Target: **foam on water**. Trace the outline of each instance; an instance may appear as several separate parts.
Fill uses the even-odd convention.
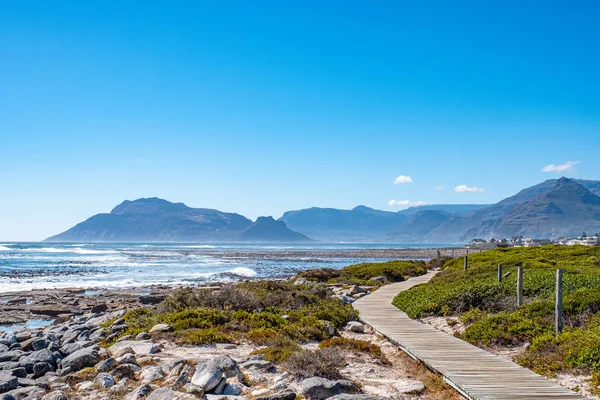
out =
[[[257,272],[249,268],[245,267],[238,267],[228,271],[228,272],[234,275],[251,278],[251,277],[255,277],[257,274]]]
[[[0,245],[0,251],[9,251],[13,250],[8,247],[5,246],[7,245]]]

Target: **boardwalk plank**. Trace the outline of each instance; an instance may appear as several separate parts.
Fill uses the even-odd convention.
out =
[[[430,368],[441,374],[447,382],[453,386],[467,398],[475,400],[538,400],[542,399],[561,400],[580,400],[585,398],[531,371],[427,325],[411,319],[403,312],[392,305],[393,298],[400,292],[429,281],[435,272],[430,272],[425,275],[385,286],[373,293],[353,303],[354,307],[359,311],[361,319],[398,346],[409,355],[421,361]]]

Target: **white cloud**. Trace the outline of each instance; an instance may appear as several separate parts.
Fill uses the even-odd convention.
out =
[[[444,186],[443,185],[439,185],[435,187],[434,190],[439,191],[444,190]]]
[[[484,189],[476,187],[477,186],[469,187],[465,184],[462,185],[456,186],[454,189],[455,192],[484,192]]]
[[[544,172],[563,172],[571,170],[574,166],[580,163],[580,161],[566,161],[565,163],[556,165],[554,164],[550,164],[543,167],[542,170]]]
[[[394,179],[394,184],[401,184],[412,183],[413,181],[411,177],[409,176],[400,175]]]
[[[425,201],[421,201],[401,200],[390,200],[387,205],[394,207],[405,208],[421,206],[428,205],[429,203]]]

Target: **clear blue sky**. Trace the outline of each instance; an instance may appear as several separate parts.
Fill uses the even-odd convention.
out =
[[[600,2],[593,0],[572,2],[550,1],[221,1],[0,1],[0,240],[37,240],[62,231],[97,212],[106,212],[125,199],[156,196],[194,206],[236,211],[252,218],[262,215],[280,216],[283,211],[314,206],[350,208],[360,204],[389,210],[418,201],[430,203],[492,203],[541,181],[563,175],[600,180]],[[545,165],[569,162],[580,162],[562,171],[542,172]],[[412,183],[393,184],[398,175],[410,176]],[[484,191],[455,191],[461,184]]]

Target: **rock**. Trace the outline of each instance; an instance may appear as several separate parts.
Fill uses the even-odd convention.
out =
[[[3,352],[8,351],[9,348],[6,344],[0,343],[0,353]],[[23,344],[22,347],[24,347]],[[31,341],[33,341],[32,339]]]
[[[371,281],[376,281],[381,283],[385,283],[387,282],[387,278],[384,276],[378,276],[370,278]]]
[[[56,304],[52,304],[48,305],[39,305],[30,307],[30,313],[38,315],[44,315],[51,316],[55,317],[61,314],[70,314],[71,310],[67,307]]]
[[[259,359],[252,359],[251,357],[251,359],[239,365],[243,368],[246,369],[264,370],[268,370],[272,368],[273,364],[270,362],[265,360]]]
[[[62,355],[67,356],[77,351],[93,345],[95,344],[90,341],[78,341],[76,342],[70,343],[62,346],[59,350]]]
[[[329,337],[333,337],[335,335],[336,331],[334,325],[327,321],[323,321],[323,326],[326,331],[326,332]]]
[[[77,390],[81,391],[85,391],[90,389],[93,387],[94,383],[90,381],[86,381],[79,383],[77,386]]]
[[[339,299],[346,304],[350,304],[354,302],[355,300],[355,299],[349,296],[343,295],[337,295],[333,297],[335,297]]]
[[[52,343],[45,339],[39,339],[35,338],[31,343],[31,348],[32,346],[33,350],[38,351],[46,348],[51,344],[49,343]]]
[[[28,355],[24,356],[19,359],[19,364],[23,367],[25,367],[28,372],[33,372],[33,368],[35,364],[40,363],[47,363],[52,366],[56,365],[56,357],[52,352],[47,349],[42,349],[44,350],[34,351]]]
[[[246,400],[246,397],[240,396],[234,396],[218,394],[206,394],[204,397],[205,400]]]
[[[304,278],[299,278],[294,281],[294,285],[303,285],[311,283],[305,278]]]
[[[155,333],[163,333],[172,331],[172,327],[170,325],[166,324],[157,324],[151,328],[149,332],[150,334]]]
[[[393,384],[394,389],[403,394],[419,394],[425,390],[425,385],[421,382],[417,380],[403,380]]]
[[[11,370],[10,371],[12,375],[20,378],[24,378],[27,377],[27,373],[25,368],[23,367],[19,367]]]
[[[125,397],[125,400],[137,400],[141,399],[146,396],[152,392],[152,388],[148,385],[146,384],[142,384],[144,385],[139,386]]]
[[[350,293],[354,295],[361,293],[362,294],[366,293],[367,291],[361,287],[356,285],[352,285],[350,289]]]
[[[65,358],[61,362],[62,369],[63,373],[76,372],[88,367],[92,367],[96,365],[100,360],[98,354],[98,348],[94,346],[95,347],[89,347],[76,351]]]
[[[113,325],[109,328],[111,329],[111,333],[119,333],[128,329],[128,325],[127,324],[123,324],[121,325]]]
[[[137,364],[136,357],[135,355],[131,353],[128,353],[124,355],[116,358],[117,365],[118,364],[127,364],[125,363],[132,364]]]
[[[195,395],[174,391],[173,389],[165,387],[161,387],[153,391],[145,400],[199,400]]]
[[[115,368],[117,364],[116,360],[113,357],[105,359],[96,365],[96,371],[99,372],[106,372]]]
[[[392,400],[389,398],[383,397],[365,394],[341,394],[329,398],[326,400]]]
[[[0,400],[17,400],[12,394],[6,393],[4,394],[0,394]]]
[[[12,375],[10,372],[6,371],[0,371],[0,393],[4,393],[17,388],[18,386],[18,378]]]
[[[225,384],[221,394],[226,395],[237,396],[243,393],[243,392],[245,388],[242,384],[234,382],[230,383]]]
[[[100,313],[104,312],[108,310],[108,308],[106,304],[102,303],[103,304],[98,304],[92,307],[91,312],[92,313]]]
[[[38,378],[43,376],[48,372],[52,371],[54,367],[50,364],[46,362],[40,362],[33,365],[33,376],[34,378]]]
[[[136,341],[145,340],[149,340],[151,339],[151,335],[149,333],[145,332],[140,332],[135,338]]]
[[[325,399],[339,394],[356,392],[356,388],[353,383],[346,380],[340,380],[334,381],[323,378],[315,377],[302,380],[300,384],[301,391],[304,396],[310,399]]]
[[[221,380],[225,375],[223,370],[219,366],[215,359],[211,359],[203,364],[198,364],[195,372],[191,380],[191,383],[201,388],[204,392],[208,392],[217,387]]]
[[[40,400],[69,400],[69,398],[66,394],[61,391],[54,391],[52,392],[47,394]]]
[[[30,332],[26,331],[21,331],[23,332],[19,332],[15,333],[15,336],[18,342],[22,342],[27,340],[31,338],[32,337]]]
[[[100,372],[96,377],[93,382],[96,383],[100,383],[101,387],[105,388],[109,388],[115,385],[114,377],[110,374],[105,372]]]
[[[217,394],[224,394],[223,391],[225,387],[227,384],[227,380],[224,376],[219,383],[212,391],[212,393]]]
[[[257,400],[295,400],[296,398],[296,393],[288,389],[289,390],[284,390],[276,393],[265,395],[259,396],[254,399]]]
[[[148,355],[155,354],[160,352],[160,348],[156,344],[151,341],[143,341],[130,340],[116,343],[109,348],[109,352],[115,357],[121,356],[120,350],[124,349],[129,348],[137,355]]]
[[[156,366],[150,366],[152,367],[147,367],[141,370],[140,375],[141,380],[142,378],[142,383],[147,384],[160,380],[164,379],[164,374],[161,368]]]
[[[134,364],[123,364],[118,366],[111,371],[111,375],[112,375],[117,379],[129,378],[130,379],[134,378],[135,373],[142,369],[138,366]]]
[[[351,321],[346,325],[345,329],[355,333],[364,333],[365,329],[363,324],[357,321]]]
[[[18,386],[25,387],[32,386],[36,386],[37,384],[36,380],[27,378],[18,378]]]
[[[23,356],[23,352],[19,351],[5,351],[7,352],[0,353],[0,362],[13,361],[17,361]]]

